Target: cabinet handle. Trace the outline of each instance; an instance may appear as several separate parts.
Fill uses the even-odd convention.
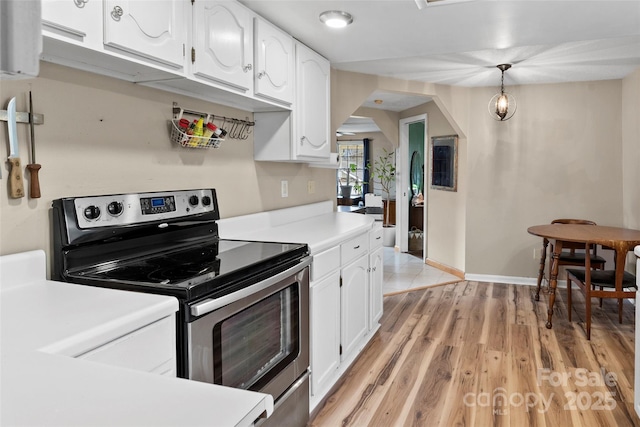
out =
[[[302,136],[300,139],[300,144],[303,145],[304,145],[304,141],[308,139],[307,138],[306,136]]]
[[[380,240],[381,238],[381,236],[379,236],[375,238],[377,239],[375,240]]]
[[[354,247],[354,250],[356,250],[360,248],[360,245],[358,245]]]
[[[119,6],[115,6],[111,12],[111,17],[116,21],[120,21],[120,20],[123,15],[123,9]]]
[[[266,73],[267,72],[263,71],[259,73],[258,72],[257,78],[260,79],[266,75]]]
[[[75,5],[79,8],[83,8],[85,5],[90,0],[74,0]]]
[[[249,64],[243,67],[243,71],[246,73],[251,70],[252,70],[252,64]]]

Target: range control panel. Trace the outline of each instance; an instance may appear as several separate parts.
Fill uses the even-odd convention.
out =
[[[74,199],[75,211],[79,227],[84,229],[97,227],[118,226],[173,219],[208,212],[214,212],[216,204],[212,190],[206,189],[204,190],[192,190],[165,192],[81,197]]]

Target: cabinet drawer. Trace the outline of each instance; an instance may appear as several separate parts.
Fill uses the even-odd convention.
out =
[[[320,279],[332,271],[337,271],[340,267],[340,246],[335,247],[327,250],[313,256],[313,261],[311,267],[311,272],[310,281],[314,281]]]
[[[341,262],[343,266],[347,264],[351,261],[368,252],[369,248],[369,237],[368,233],[364,233],[342,244],[341,245]]]
[[[149,325],[139,329],[81,355],[77,358],[142,371],[168,375],[172,370],[175,376],[175,350],[176,346],[175,325],[175,317],[172,315],[159,320]]]
[[[370,250],[372,251],[378,248],[383,246],[383,228],[381,227],[375,227],[369,232],[370,240],[369,244],[370,246]]]

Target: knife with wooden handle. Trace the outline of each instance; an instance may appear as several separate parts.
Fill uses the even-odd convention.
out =
[[[36,163],[35,146],[34,114],[33,109],[32,94],[30,90],[29,95],[29,119],[31,142],[31,163],[26,166],[30,173],[30,192],[29,194],[30,198],[39,198],[41,197],[39,180],[38,173],[41,168],[41,165]]]
[[[9,174],[10,197],[15,198],[19,198],[24,197],[24,189],[21,164],[19,154],[16,124],[16,101],[14,96],[9,102],[7,110],[9,142],[10,150],[8,160],[11,165],[10,176]]]

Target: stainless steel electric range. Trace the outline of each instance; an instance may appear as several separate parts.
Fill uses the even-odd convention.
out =
[[[219,238],[217,222],[219,214],[215,189],[175,191],[62,198],[53,201],[53,232],[54,250],[52,273],[53,279],[87,285],[175,296],[180,302],[177,324],[178,375],[185,378],[273,394],[275,404],[274,414],[268,420],[259,420],[265,425],[305,425],[308,420],[309,332],[309,258],[306,244],[225,240]]]

